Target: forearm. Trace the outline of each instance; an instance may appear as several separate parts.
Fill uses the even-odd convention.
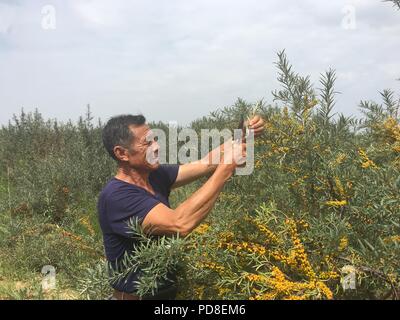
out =
[[[232,174],[232,173],[226,170],[217,168],[214,173],[205,184],[185,201],[175,209],[176,216],[180,227],[188,233],[192,231],[207,215],[213,207],[218,197],[226,182]]]
[[[183,186],[192,182],[198,179],[209,175],[214,173],[220,162],[221,156],[224,151],[224,144],[210,151],[203,159],[186,164],[180,165],[178,176],[175,183],[173,184],[172,188],[177,188]]]
[[[213,208],[222,190],[221,190],[217,193],[207,202],[197,211],[190,216],[187,217],[186,222],[186,229],[187,233],[189,233],[193,231],[197,226],[201,224],[204,219],[206,218]]]
[[[146,216],[142,223],[144,228],[149,228],[153,234],[162,235],[166,235],[178,233],[184,237],[187,235],[204,219],[214,206],[217,199],[225,184],[232,175],[238,165],[242,165],[245,158],[245,148],[244,144],[236,143],[232,142],[231,145],[226,145],[225,151],[225,155],[215,170],[215,171],[205,184],[174,210],[161,203],[155,206]]]

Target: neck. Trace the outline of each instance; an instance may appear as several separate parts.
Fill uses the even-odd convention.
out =
[[[123,167],[119,166],[117,170],[117,175],[116,173],[115,178],[138,186],[150,191],[153,189],[152,188],[149,182],[149,176],[150,172],[143,171],[139,171],[133,168],[129,167]]]

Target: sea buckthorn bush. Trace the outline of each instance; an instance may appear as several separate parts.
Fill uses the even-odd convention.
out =
[[[399,112],[400,103],[389,89],[382,92],[383,106],[373,102],[361,102],[360,106],[365,118],[358,120],[340,115],[334,117],[332,113],[335,102],[335,72],[330,70],[320,77],[320,89],[314,89],[308,77],[302,77],[294,72],[283,51],[277,64],[282,88],[273,93],[277,107],[261,108],[267,124],[264,136],[256,142],[255,171],[251,176],[237,177],[226,187],[209,219],[198,228],[191,239],[190,281],[188,294],[193,298],[264,299],[399,299],[399,260],[400,252],[399,235],[400,210],[399,141],[400,137]],[[233,118],[236,110],[242,113],[251,109],[251,105],[239,100],[236,107],[215,115],[218,122]],[[345,290],[341,284],[350,268],[354,273],[356,281],[355,289]]]

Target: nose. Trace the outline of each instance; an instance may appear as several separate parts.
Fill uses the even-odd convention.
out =
[[[153,144],[153,151],[156,152],[160,149],[160,146],[157,141],[154,141]]]

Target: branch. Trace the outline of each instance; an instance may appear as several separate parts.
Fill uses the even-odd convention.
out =
[[[399,11],[400,9],[400,0],[383,0],[383,2],[389,2],[393,3],[393,6],[397,8]]]
[[[382,280],[386,282],[391,286],[391,290],[395,299],[399,301],[399,292],[392,280],[385,274],[384,273],[366,266],[359,265],[355,265],[356,268],[364,272],[369,273],[376,276]],[[349,259],[344,257],[334,257],[337,259],[345,261],[349,263],[353,263],[354,262]]]

